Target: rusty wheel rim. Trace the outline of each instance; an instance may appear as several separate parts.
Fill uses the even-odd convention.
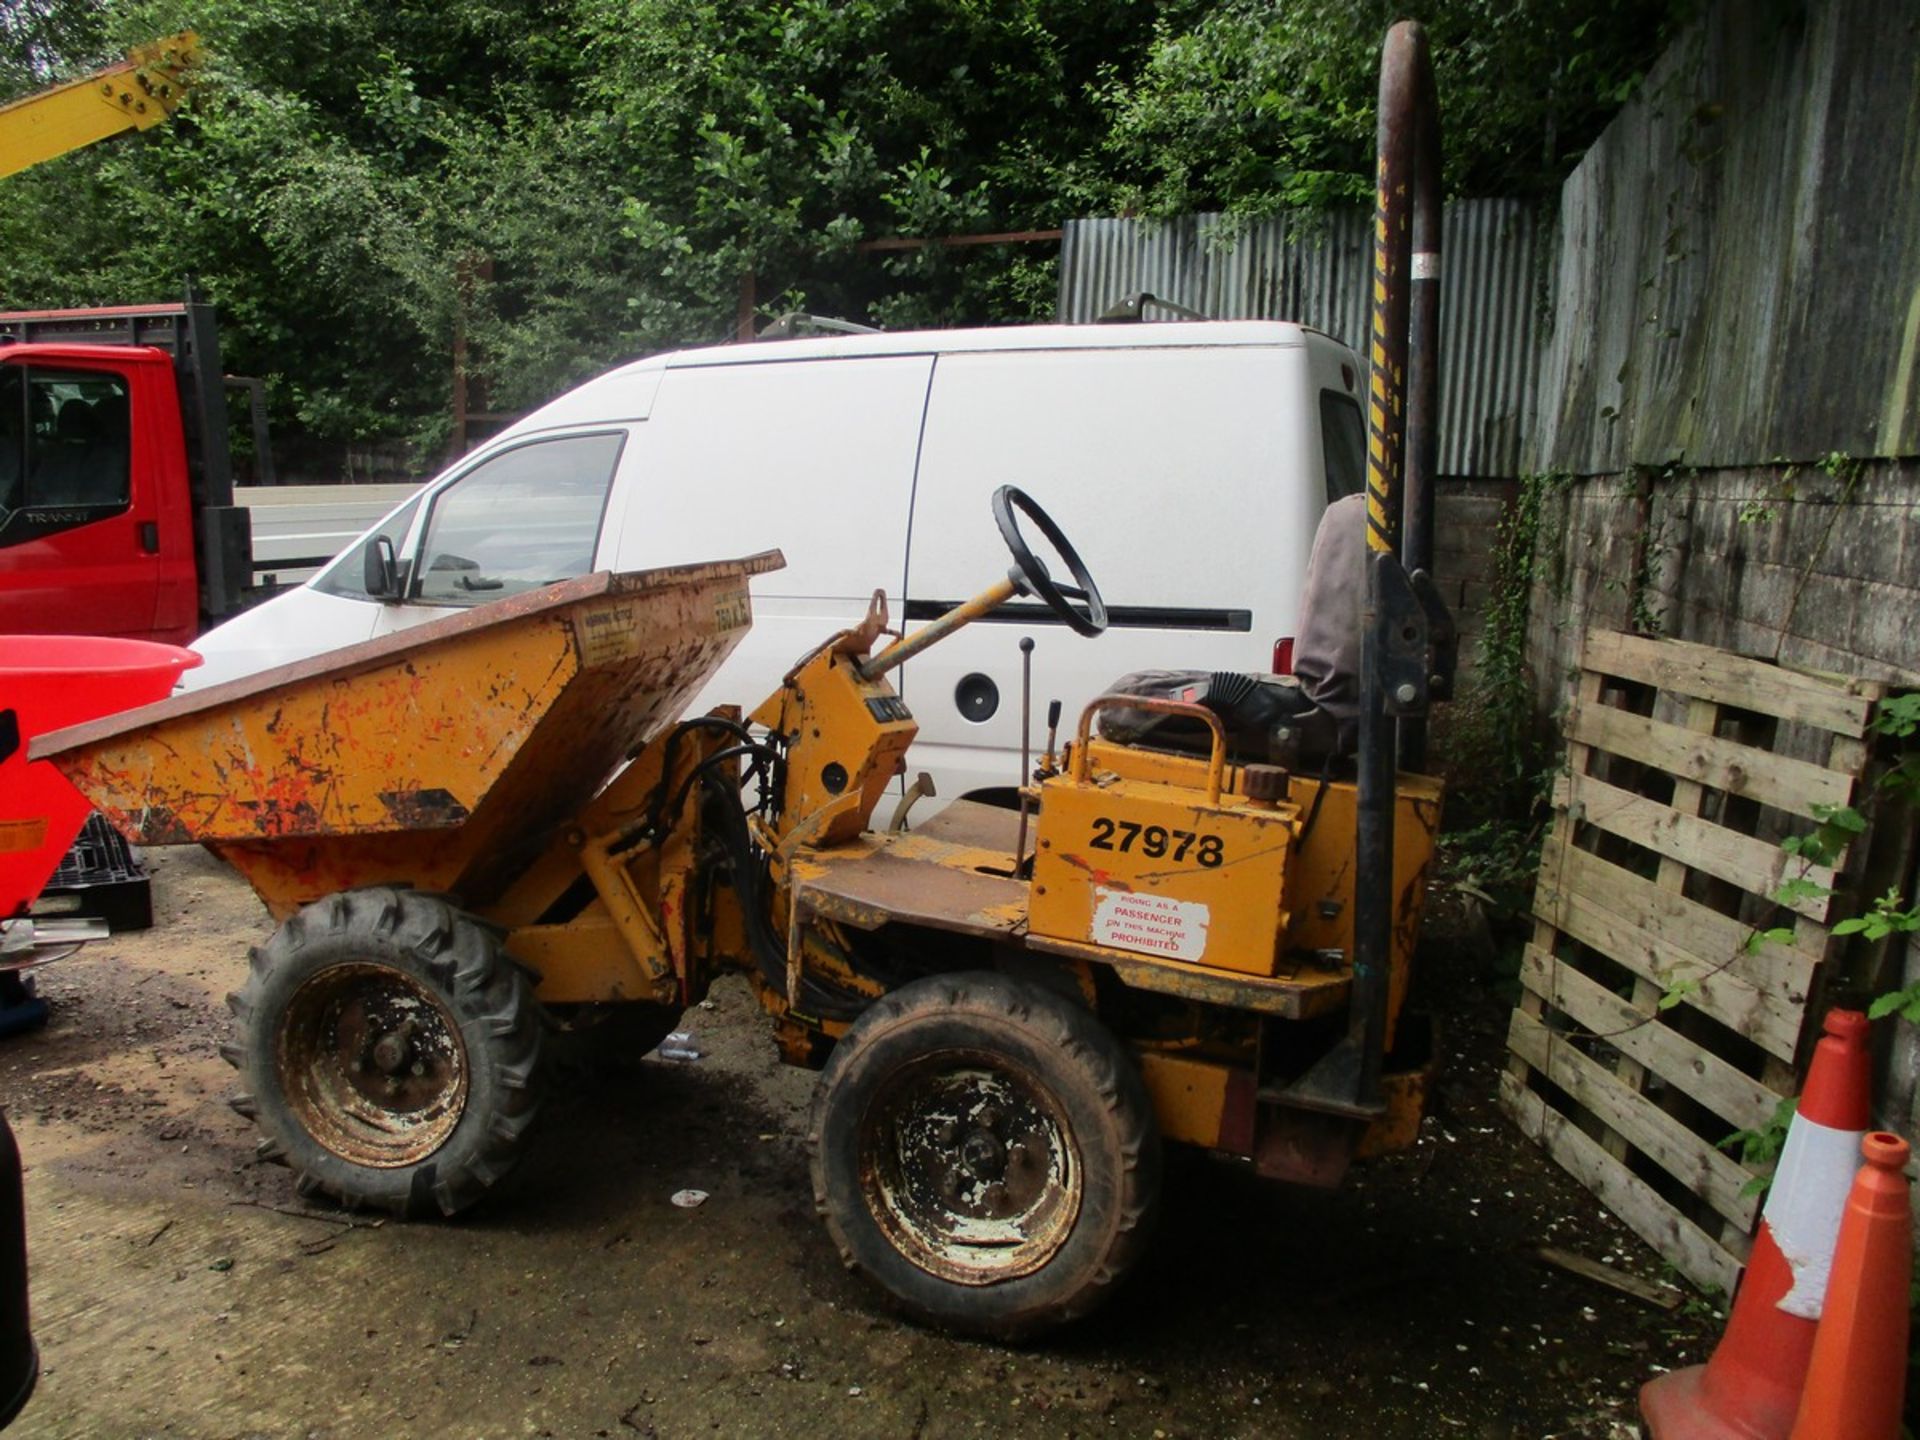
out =
[[[1082,1170],[1078,1149],[1056,1100],[1034,1077],[1001,1056],[972,1052],[947,1052],[923,1058],[895,1072],[870,1105],[859,1135],[859,1180],[869,1212],[896,1250],[920,1269],[960,1284],[987,1285],[1032,1274],[1054,1257],[1070,1235],[1081,1204]]]
[[[279,1079],[296,1118],[311,1136],[333,1154],[354,1163],[377,1168],[400,1168],[420,1161],[438,1149],[454,1131],[464,1111],[471,1081],[466,1052],[454,1015],[428,986],[401,971],[375,964],[349,963],[321,970],[298,988],[283,1014],[277,1048]]]

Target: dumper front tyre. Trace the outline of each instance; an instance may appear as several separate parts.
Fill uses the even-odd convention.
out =
[[[250,952],[250,978],[228,1002],[236,1017],[235,1039],[221,1051],[240,1073],[241,1090],[231,1103],[265,1132],[258,1153],[291,1166],[302,1194],[325,1194],[350,1207],[373,1207],[408,1217],[456,1213],[474,1204],[518,1162],[538,1110],[542,1028],[527,976],[505,954],[495,933],[439,898],[401,890],[377,888],[338,894],[308,906],[284,923],[265,947]]]
[[[837,1044],[815,1095],[810,1136],[815,1200],[848,1268],[864,1273],[911,1316],[946,1330],[1004,1340],[1022,1339],[1089,1313],[1120,1283],[1144,1248],[1158,1203],[1161,1152],[1153,1112],[1138,1070],[1116,1038],[1092,1013],[1068,998],[987,971],[915,981],[872,1004]]]

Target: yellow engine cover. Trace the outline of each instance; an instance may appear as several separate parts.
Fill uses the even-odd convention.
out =
[[[1289,921],[1286,905],[1287,862],[1297,811],[1290,805],[1262,809],[1231,793],[1210,805],[1200,789],[1097,773],[1091,782],[1078,782],[1069,774],[1051,777],[1042,786],[1030,907],[1031,933],[1245,974],[1273,976]]]

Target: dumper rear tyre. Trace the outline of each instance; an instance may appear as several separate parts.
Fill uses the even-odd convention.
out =
[[[496,934],[443,900],[403,890],[377,888],[339,894],[310,905],[284,923],[265,947],[251,952],[249,980],[229,1001],[236,1020],[234,1040],[222,1053],[239,1070],[241,1089],[231,1103],[262,1129],[261,1157],[282,1160],[296,1172],[300,1191],[410,1217],[454,1214],[474,1204],[519,1161],[540,1105],[542,1025],[526,974],[507,957]]]
[[[1117,1039],[1092,1013],[1070,999],[987,971],[917,981],[872,1004],[837,1044],[815,1095],[810,1136],[815,1199],[847,1267],[866,1275],[914,1318],[947,1330],[1003,1340],[1025,1338],[1089,1313],[1119,1285],[1145,1247],[1159,1198],[1160,1146],[1152,1109],[1138,1071]]]

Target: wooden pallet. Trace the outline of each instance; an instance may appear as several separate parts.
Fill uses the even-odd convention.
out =
[[[1866,729],[1881,686],[1807,674],[1690,643],[1595,630],[1586,634],[1574,702],[1565,722],[1568,763],[1558,782],[1534,903],[1534,934],[1522,961],[1523,996],[1512,1017],[1501,1102],[1521,1128],[1692,1282],[1731,1292],[1749,1248],[1761,1198],[1746,1191],[1754,1173],[1716,1143],[1736,1130],[1760,1128],[1798,1087],[1796,1065],[1809,1046],[1808,1003],[1838,945],[1829,932],[1831,897],[1814,893],[1773,900],[1783,882],[1797,877],[1831,888],[1835,872],[1788,854],[1778,841],[1811,830],[1818,807],[1852,804],[1867,761]],[[1792,941],[1748,945],[1757,928],[1790,927]]]

